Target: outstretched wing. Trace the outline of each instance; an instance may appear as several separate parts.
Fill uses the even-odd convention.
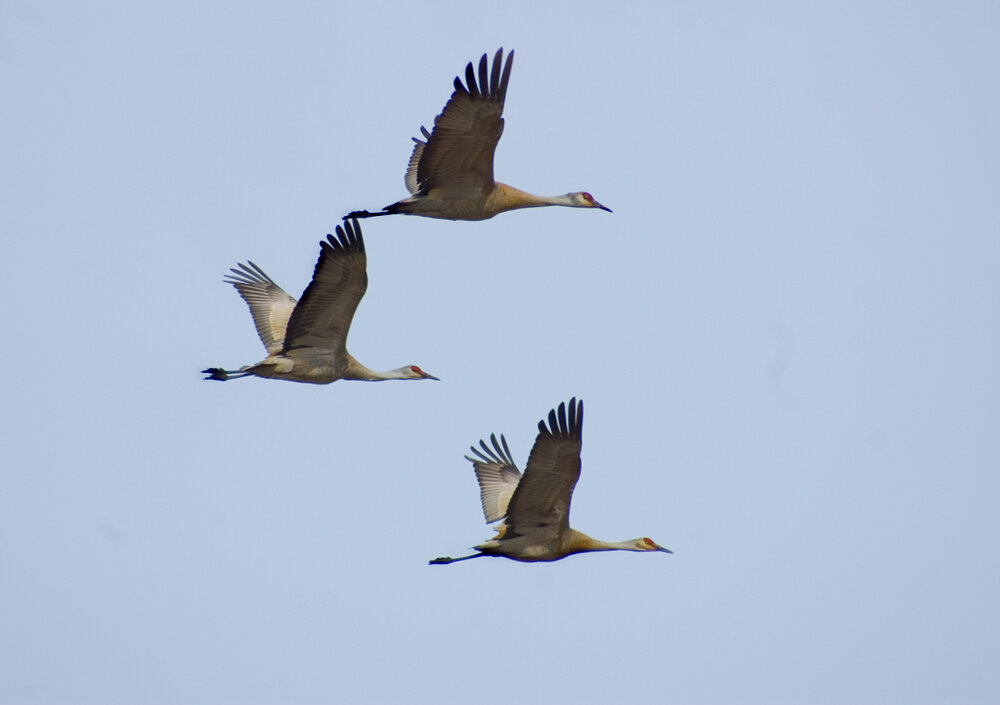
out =
[[[233,285],[250,309],[258,335],[269,355],[278,353],[282,349],[289,319],[296,305],[296,299],[290,296],[255,264],[251,260],[247,263],[238,263],[238,268],[231,268],[230,273],[224,277],[224,281]]]
[[[484,441],[480,440],[481,451],[473,446],[469,448],[476,457],[465,456],[473,465],[480,488],[483,511],[487,524],[496,521],[504,517],[511,497],[521,478],[521,474],[512,459],[505,437],[501,435],[499,444],[495,435],[491,433],[492,450],[488,447]]]
[[[548,427],[543,419],[539,424],[539,431],[524,473],[509,503],[506,520],[508,537],[519,535],[536,538],[540,541],[554,541],[561,532],[568,528],[568,518],[572,494],[579,476],[581,467],[580,454],[582,441],[583,404],[574,398],[569,401],[568,411],[565,403],[561,403],[556,411],[550,411]]]
[[[357,220],[350,220],[336,228],[336,236],[328,235],[326,241],[321,241],[321,251],[312,279],[290,317],[283,353],[288,354],[298,349],[308,348],[331,353],[336,359],[346,354],[346,338],[356,309],[367,288],[366,255],[361,230]]]
[[[483,55],[479,63],[478,82],[471,61],[466,68],[466,87],[458,76],[454,81],[455,90],[440,115],[435,118],[433,130],[429,132],[422,126],[421,131],[426,141],[414,138],[415,145],[406,174],[405,183],[411,195],[425,194],[432,189],[438,189],[442,198],[466,199],[482,197],[494,187],[493,163],[496,146],[503,130],[502,114],[514,51],[509,53],[504,64],[501,47],[494,57],[492,72],[488,73],[487,54]]]

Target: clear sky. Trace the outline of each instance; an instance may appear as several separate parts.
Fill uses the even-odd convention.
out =
[[[6,309],[0,497],[0,703],[650,703],[1000,703],[1000,197],[1000,5],[994,2],[332,3],[3,1],[0,5],[0,284]],[[412,137],[440,111],[465,63],[500,47],[516,50],[495,174],[502,181],[546,196],[587,189],[615,213],[559,208],[519,211],[474,224],[396,216],[364,222],[371,282],[348,339],[352,354],[375,370],[416,363],[443,381],[305,385],[262,380],[203,382],[199,369],[253,363],[264,356],[245,305],[221,277],[238,261],[252,259],[296,297],[308,282],[323,238],[348,210],[381,207],[402,197]],[[573,395],[586,400],[582,476],[573,502],[572,525],[606,541],[649,536],[676,554],[602,553],[537,566],[496,559],[428,567],[487,538],[467,447],[502,431],[522,467],[542,416]]]

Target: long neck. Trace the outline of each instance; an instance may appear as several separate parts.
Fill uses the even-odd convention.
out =
[[[348,353],[347,355],[348,361],[347,368],[343,378],[345,379],[367,381],[378,381],[394,379],[405,379],[404,370],[407,368],[402,368],[381,372],[370,369],[360,363]]]
[[[554,196],[538,196],[505,184],[496,182],[497,188],[490,197],[491,202],[495,200],[498,212],[514,209],[555,205],[568,206],[575,206],[569,194]]]
[[[622,550],[636,551],[640,550],[636,545],[636,540],[623,541],[619,542],[608,542],[595,539],[571,528],[569,534],[565,539],[566,553],[572,553],[599,551]]]

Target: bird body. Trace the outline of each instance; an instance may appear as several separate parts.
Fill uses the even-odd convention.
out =
[[[496,181],[493,170],[495,150],[503,131],[502,113],[512,65],[513,50],[504,62],[501,48],[494,57],[492,72],[488,71],[487,55],[483,55],[479,64],[478,80],[471,61],[466,68],[466,85],[456,76],[454,92],[440,115],[435,118],[433,131],[420,127],[424,139],[413,138],[415,144],[404,179],[411,196],[388,206],[379,212],[355,211],[344,218],[371,217],[398,213],[453,220],[484,220],[506,211],[523,208],[554,205],[611,210],[598,202],[587,192],[577,192],[551,197],[537,196]]]
[[[495,182],[493,187],[485,197],[461,199],[448,198],[442,195],[439,189],[432,189],[425,195],[415,195],[386,207],[384,214],[404,213],[442,219],[474,221],[489,219],[501,212],[518,209],[556,205],[575,207],[594,207],[587,205],[586,197],[590,195],[581,192],[548,197],[535,195],[500,182]],[[366,216],[382,215],[382,212]]]
[[[316,384],[327,384],[341,379],[375,381],[394,379],[437,379],[413,364],[384,372],[373,371],[360,363],[346,350],[346,338],[356,309],[367,288],[366,254],[361,229],[355,220],[336,228],[337,237],[330,235],[321,243],[321,251],[312,280],[304,292],[301,301],[297,301],[282,289],[253,262],[241,263],[224,280],[233,285],[250,308],[258,334],[268,354],[263,361],[232,371],[216,368],[205,369],[206,379],[222,381],[250,376]]]
[[[406,366],[392,370],[382,372],[371,370],[360,363],[348,353],[345,359],[337,359],[332,356],[323,355],[309,356],[292,351],[287,354],[270,355],[260,362],[242,367],[237,371],[229,371],[211,368],[205,372],[211,375],[206,379],[223,380],[249,376],[316,384],[328,384],[341,379],[364,381],[380,381],[392,379],[438,379],[424,373],[414,366]]]
[[[529,536],[493,539],[473,547],[483,554],[501,556],[524,562],[554,561],[574,554],[588,552],[618,550],[645,551],[650,550],[667,550],[654,545],[650,546],[642,543],[650,539],[634,539],[618,542],[606,542],[595,539],[580,531],[568,527],[559,534],[555,543],[534,540]]]
[[[504,437],[491,436],[493,449],[480,440],[481,450],[471,447],[474,457],[466,456],[473,464],[480,487],[481,500],[487,524],[501,520],[495,537],[474,547],[477,553],[459,558],[442,557],[431,560],[430,564],[444,564],[484,556],[500,556],[524,562],[554,561],[576,553],[615,550],[671,552],[645,537],[621,542],[600,541],[570,527],[568,521],[571,498],[580,472],[580,455],[582,440],[583,403],[572,398],[568,407],[563,403],[549,413],[547,427],[544,420],[539,423],[539,431],[523,475],[517,470]]]

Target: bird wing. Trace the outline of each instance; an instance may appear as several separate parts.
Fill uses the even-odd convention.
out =
[[[521,478],[521,474],[512,459],[505,437],[501,435],[500,444],[493,433],[490,438],[494,449],[489,448],[484,441],[480,440],[481,451],[473,446],[469,448],[477,458],[466,456],[466,459],[473,463],[480,489],[483,511],[488,524],[504,517],[511,497]]]
[[[283,351],[286,355],[298,349],[311,348],[331,353],[337,358],[346,357],[346,338],[356,309],[367,288],[366,255],[361,229],[356,219],[336,227],[336,236],[328,235],[326,240],[320,242],[321,250],[312,279],[290,317]]]
[[[467,88],[457,76],[454,83],[455,90],[442,111],[436,118],[431,133],[422,127],[421,131],[426,141],[414,138],[415,145],[405,177],[406,186],[412,195],[425,194],[432,189],[438,189],[442,198],[467,199],[481,198],[494,187],[493,164],[495,149],[503,130],[502,114],[514,51],[509,53],[504,64],[501,47],[494,57],[492,72],[488,73],[487,54],[482,55],[479,65],[478,85],[472,62],[468,64],[466,71]]]
[[[256,330],[269,355],[278,353],[282,349],[289,319],[296,305],[296,299],[289,295],[255,264],[250,260],[247,264],[238,263],[238,268],[230,268],[231,274],[224,276],[224,281],[234,286],[249,308],[255,323]]]
[[[568,518],[572,494],[580,474],[581,465],[580,454],[582,441],[583,404],[574,398],[569,401],[568,412],[565,402],[548,414],[549,426],[542,420],[539,424],[539,432],[529,457],[525,471],[510,500],[506,516],[507,538],[519,535],[532,537],[542,541],[551,541],[568,528]]]

